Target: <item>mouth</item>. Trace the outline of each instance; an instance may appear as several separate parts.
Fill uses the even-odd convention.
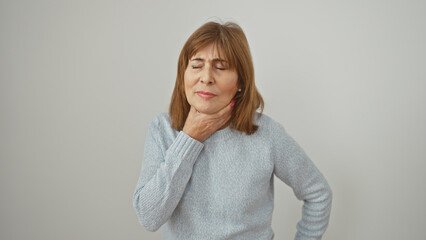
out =
[[[211,98],[216,96],[215,94],[208,92],[200,91],[196,91],[196,94],[201,97],[204,98]]]

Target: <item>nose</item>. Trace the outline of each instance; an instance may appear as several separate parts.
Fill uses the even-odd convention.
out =
[[[202,72],[200,78],[200,82],[202,83],[209,84],[213,84],[214,82],[214,78],[211,67],[205,67]]]

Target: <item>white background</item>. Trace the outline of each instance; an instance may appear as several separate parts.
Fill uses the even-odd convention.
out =
[[[426,161],[426,1],[363,1],[239,1],[0,1],[0,214],[0,239],[10,240],[23,239],[43,240],[50,239],[160,239],[160,233],[148,233],[139,224],[133,210],[131,197],[140,171],[146,129],[154,116],[167,110],[175,79],[178,55],[185,41],[194,30],[209,20],[235,21],[242,26],[249,40],[256,70],[256,83],[266,103],[265,113],[281,123],[305,150],[330,183],[334,194],[330,224],[323,240],[393,240],[426,238],[425,173]],[[276,179],[273,227],[277,239],[292,239],[296,231],[295,226],[301,215],[301,204],[286,185]]]

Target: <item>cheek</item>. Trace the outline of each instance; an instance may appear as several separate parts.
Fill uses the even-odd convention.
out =
[[[185,71],[184,76],[184,83],[185,89],[193,87],[196,82],[195,80],[195,76],[188,71]]]
[[[187,73],[188,72],[185,72],[184,77],[184,85],[185,93],[188,93],[186,92],[190,89],[188,89],[190,86],[190,82],[189,77]]]
[[[184,89],[185,95],[186,97],[188,102],[191,103],[192,95],[191,96],[192,89],[194,85],[193,76],[190,76],[192,75],[187,72],[189,71],[185,71],[184,78]]]
[[[236,85],[230,85],[228,86],[224,86],[222,89],[222,93],[228,96],[233,96],[235,94],[237,86],[236,88]]]
[[[225,81],[224,82],[221,86],[222,93],[228,96],[233,97],[237,91],[237,87],[238,77],[236,76],[231,76]]]

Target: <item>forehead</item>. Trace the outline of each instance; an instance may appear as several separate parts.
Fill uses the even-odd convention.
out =
[[[214,43],[211,43],[207,45],[195,51],[195,52],[191,58],[197,57],[208,58],[219,58],[226,59],[226,57],[222,50],[218,45]]]

